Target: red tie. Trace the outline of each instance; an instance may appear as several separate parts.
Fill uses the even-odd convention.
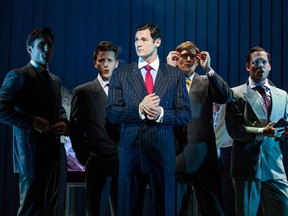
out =
[[[147,71],[145,77],[145,84],[148,94],[151,94],[153,91],[154,86],[153,84],[153,80],[152,76],[150,72],[152,68],[150,65],[147,65],[143,67],[147,70],[145,71]]]

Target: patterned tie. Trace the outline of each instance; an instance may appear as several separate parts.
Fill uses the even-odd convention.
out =
[[[267,116],[268,116],[270,111],[271,105],[271,99],[267,93],[267,89],[266,86],[262,85],[263,86],[258,86],[254,88],[254,89],[258,91],[262,97],[262,99],[264,110]]]
[[[189,77],[186,77],[186,81],[187,87],[188,93],[192,84],[192,82]]]
[[[154,87],[153,80],[152,76],[150,72],[152,68],[150,65],[147,65],[143,67],[146,69],[145,82],[145,84],[148,94],[154,93],[153,92]]]

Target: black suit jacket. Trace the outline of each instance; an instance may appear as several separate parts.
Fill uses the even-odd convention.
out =
[[[49,133],[47,134],[40,133],[33,128],[33,116],[38,116],[46,119],[52,125],[59,121],[63,121],[68,124],[65,111],[62,106],[61,95],[61,85],[58,77],[49,72],[48,79],[51,85],[47,85],[47,84],[41,75],[31,63],[26,66],[10,71],[5,78],[0,93],[0,121],[13,126],[14,137],[16,138],[13,149],[14,171],[19,173],[34,174],[35,169],[45,169],[45,166],[51,166],[60,156],[60,150],[61,144],[59,139],[55,139],[53,135]]]
[[[73,148],[79,161],[84,165],[89,157],[92,155],[106,158],[116,156],[118,151],[117,142],[118,127],[110,124],[106,120],[106,115],[107,95],[96,78],[95,80],[79,86],[74,89],[72,94],[71,111],[70,121],[71,121],[70,135]]]

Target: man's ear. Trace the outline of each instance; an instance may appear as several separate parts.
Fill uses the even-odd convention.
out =
[[[30,55],[32,51],[32,47],[31,46],[27,46],[27,51]]]
[[[250,71],[249,64],[247,62],[246,64],[246,69],[249,73]]]
[[[115,68],[118,68],[119,62],[117,59],[115,63]]]
[[[155,43],[156,47],[159,47],[161,44],[161,39],[159,38],[157,39],[156,39],[154,43]]]

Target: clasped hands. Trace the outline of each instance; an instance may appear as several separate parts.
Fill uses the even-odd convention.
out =
[[[52,133],[55,137],[55,139],[57,139],[62,135],[68,135],[68,130],[67,126],[65,122],[60,121],[55,124],[51,126],[50,126],[49,122],[45,119],[40,117],[35,116],[33,119],[33,127],[38,131],[41,133],[45,133],[52,132]]]
[[[149,120],[157,120],[159,117],[161,113],[161,107],[159,106],[160,102],[160,100],[159,96],[154,93],[153,93],[144,97],[144,98],[139,105],[139,110],[142,115],[146,115]]]

